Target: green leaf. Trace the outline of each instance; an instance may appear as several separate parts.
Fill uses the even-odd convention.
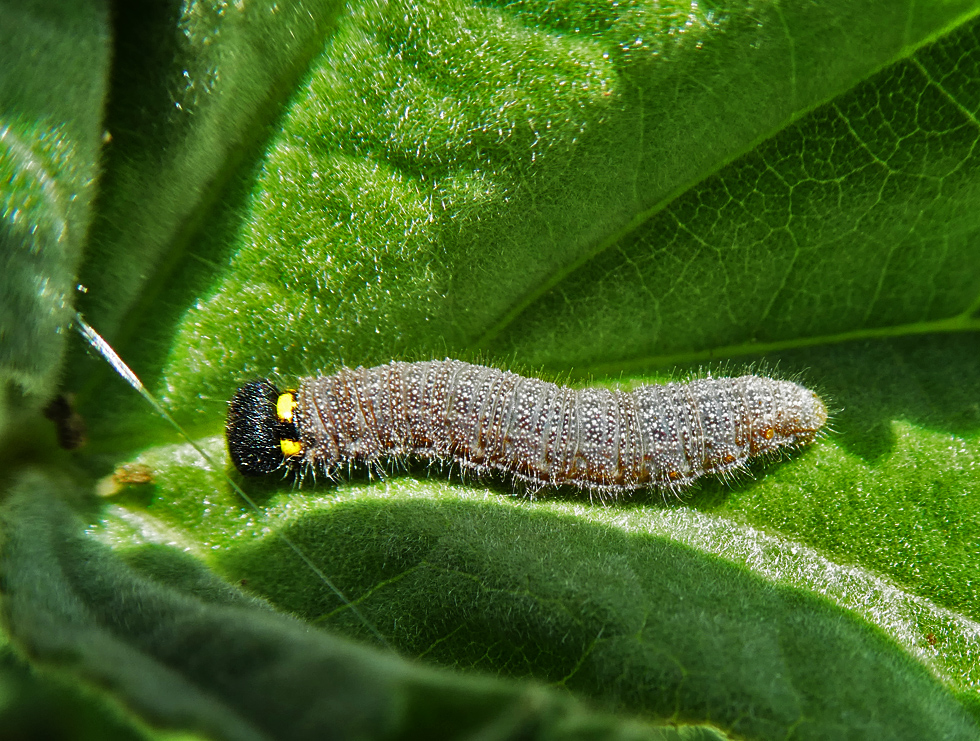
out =
[[[650,350],[695,349],[868,327],[966,312],[976,301],[977,262],[968,237],[976,231],[970,161],[977,134],[965,91],[932,88],[924,71],[972,46],[972,31],[965,28],[873,75],[881,60],[899,57],[916,41],[881,35],[883,50],[840,65],[830,81],[870,76],[823,107],[833,82],[813,82],[806,96],[769,85],[753,97],[750,83],[792,61],[783,26],[821,30],[820,19],[781,19],[777,8],[762,38],[754,13],[666,13],[639,46],[634,13],[594,20],[576,33],[526,25],[524,16],[462,3],[435,19],[417,40],[399,14],[367,9],[341,27],[291,109],[253,188],[251,223],[240,231],[230,274],[182,323],[182,342],[165,367],[168,391],[176,403],[204,390],[228,396],[212,369],[247,366],[261,370],[285,366],[290,347],[300,348],[312,368],[344,360],[380,361],[396,353],[486,348],[496,355],[566,368],[595,360],[650,360]],[[730,78],[698,96],[688,78],[710,78],[731,64]],[[848,57],[846,50],[822,47],[810,66]],[[770,139],[715,177],[719,167],[764,135]],[[868,235],[866,248],[852,234],[863,220],[884,226]],[[908,114],[926,93],[931,94],[928,121]],[[904,217],[910,192],[940,213],[923,213],[917,202]],[[874,301],[913,304],[910,318]],[[907,274],[924,284],[913,298],[902,281]],[[938,275],[950,275],[941,301],[933,296]],[[869,153],[864,142],[877,128],[883,140]],[[837,295],[842,279],[864,300]],[[890,282],[889,254],[905,252]],[[845,243],[853,256],[842,266],[834,257]],[[724,107],[717,103],[729,85],[739,90]],[[255,323],[279,326],[273,342]],[[968,221],[949,231],[950,212]],[[729,43],[750,59],[728,58]],[[898,148],[897,162],[874,165]],[[808,108],[808,116],[771,136]],[[919,245],[938,224],[943,233]],[[854,264],[870,277],[855,281]],[[965,89],[968,73],[951,80]],[[457,41],[459,25],[474,29]],[[674,198],[694,178],[699,185]],[[895,240],[904,227],[908,245]]]
[[[16,655],[4,636],[0,633],[0,716],[3,720],[4,735],[9,738],[71,738],[83,741],[128,741],[147,738],[140,730],[125,722],[94,692],[79,692],[74,681],[59,680],[48,674],[39,676],[26,662]]]
[[[376,626],[412,654],[462,669],[488,669],[518,676],[537,676],[615,707],[652,713],[657,717],[706,718],[749,738],[778,738],[791,732],[819,736],[845,731],[844,717],[864,718],[868,737],[928,736],[930,732],[971,735],[973,725],[943,688],[891,641],[869,629],[865,621],[795,587],[778,586],[678,541],[700,541],[691,530],[712,528],[729,542],[729,558],[742,561],[740,550],[780,549],[780,542],[682,510],[658,517],[648,512],[594,513],[583,507],[569,516],[564,506],[527,508],[448,496],[435,500],[417,495],[412,499],[367,500],[324,507],[285,532],[350,592],[360,584],[376,585],[357,597],[357,608]],[[256,590],[316,624],[360,626],[315,581],[283,545],[275,541],[231,557],[225,566]],[[811,553],[793,559],[813,586],[820,560]],[[341,539],[357,546],[337,555],[331,545]]]
[[[80,537],[63,504],[50,493],[52,483],[40,477],[26,477],[5,512],[3,558],[4,616],[17,640],[35,657],[74,664],[81,676],[109,688],[151,722],[192,728],[215,738],[241,739],[292,738],[457,738],[479,733],[488,738],[723,739],[710,729],[663,729],[589,712],[572,699],[538,687],[427,670],[395,656],[374,651],[304,626],[301,622],[275,613],[259,600],[246,597],[202,569],[194,560],[168,548],[133,555],[130,567],[89,538]]]
[[[176,264],[185,259],[186,243],[213,226],[213,211],[234,173],[256,156],[271,122],[321,44],[342,4],[335,2],[254,2],[230,8],[223,2],[182,3],[170,0],[146,7],[121,4],[117,10],[112,95],[107,104],[107,125],[111,138],[102,187],[103,203],[90,240],[90,252],[80,275],[91,290],[83,304],[87,314],[104,332],[137,331],[138,323],[124,327],[126,316],[155,311],[154,304],[167,301],[165,285]]]
[[[380,482],[355,469],[349,481],[241,481],[256,511],[79,341],[61,372],[90,428],[90,446],[71,456],[53,451],[53,433],[15,402],[25,433],[0,440],[1,498],[30,461],[47,471],[4,509],[2,603],[15,646],[94,683],[153,723],[238,738],[242,724],[288,737],[308,711],[302,698],[349,690],[285,661],[296,652],[340,651],[380,688],[362,699],[388,707],[399,681],[422,687],[417,708],[449,714],[542,697],[541,730],[557,736],[589,727],[635,729],[635,717],[744,738],[976,738],[980,729],[980,591],[980,365],[980,165],[980,2],[664,4],[636,2],[280,4],[168,3],[148,19],[120,8],[105,125],[110,134],[82,271],[84,312],[214,459],[229,469],[222,432],[227,400],[242,380],[271,375],[282,384],[342,366],[451,355],[537,375],[626,386],[703,372],[741,374],[747,365],[815,387],[834,411],[828,432],[810,448],[780,461],[758,461],[733,481],[703,481],[678,501],[650,491],[609,501],[566,490],[526,494],[505,481],[463,479],[451,468],[394,465]],[[30,506],[28,491],[61,491],[88,525],[79,537],[46,495]],[[221,667],[253,667],[265,657],[283,685],[262,701],[266,674],[244,671],[217,690]],[[188,618],[181,644],[213,661],[192,666],[165,641],[178,609]],[[346,641],[388,646],[421,663],[408,665]],[[593,716],[557,690],[623,716]],[[464,727],[496,734],[492,712]],[[147,684],[128,683],[129,664],[147,667]],[[459,689],[447,710],[431,687]],[[30,186],[12,180],[11,198],[32,198]],[[51,313],[38,306],[23,311],[41,327]],[[416,730],[411,711],[392,727]]]
[[[7,395],[20,392],[35,396],[34,406],[52,392],[58,380],[64,346],[64,332],[74,300],[75,276],[91,220],[101,138],[101,105],[105,93],[109,50],[107,40],[108,9],[102,0],[88,0],[65,7],[55,0],[0,3],[0,431],[7,423]]]

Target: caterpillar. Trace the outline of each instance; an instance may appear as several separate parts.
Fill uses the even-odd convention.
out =
[[[642,386],[628,392],[596,388],[574,389],[484,366],[449,359],[424,362],[395,362],[371,368],[343,369],[333,375],[303,379],[296,391],[281,392],[268,380],[255,380],[241,387],[230,402],[226,430],[231,460],[244,476],[315,467],[331,475],[341,466],[357,462],[369,464],[407,457],[453,462],[478,475],[502,471],[534,488],[565,485],[614,494],[643,487],[679,492],[706,474],[726,475],[745,465],[748,458],[811,443],[827,420],[827,407],[816,393],[794,382],[752,375]]]

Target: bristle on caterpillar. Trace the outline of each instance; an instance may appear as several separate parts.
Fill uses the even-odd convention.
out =
[[[232,460],[243,475],[263,475],[277,470],[310,467],[330,473],[355,463],[374,465],[410,457],[449,462],[478,475],[500,471],[534,488],[565,485],[612,494],[647,487],[678,493],[706,474],[726,475],[745,466],[749,458],[811,443],[827,421],[827,407],[816,393],[794,382],[753,375],[642,386],[628,392],[596,388],[573,389],[491,368],[449,359],[416,363],[396,362],[372,368],[343,369],[334,375],[304,379],[297,390],[281,393],[268,381],[254,381],[242,387],[231,401],[226,431]]]

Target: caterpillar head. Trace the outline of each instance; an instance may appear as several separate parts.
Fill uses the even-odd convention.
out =
[[[231,459],[241,474],[248,476],[257,476],[271,473],[295,461],[302,450],[298,432],[293,420],[294,396],[291,392],[280,393],[277,387],[269,381],[263,379],[249,382],[241,387],[230,402],[226,426],[226,435]]]

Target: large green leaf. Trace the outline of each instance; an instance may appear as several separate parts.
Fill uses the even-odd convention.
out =
[[[740,373],[749,362],[816,387],[834,411],[828,434],[799,455],[757,463],[734,482],[706,481],[679,500],[649,491],[611,501],[569,491],[517,492],[508,481],[469,480],[451,469],[396,466],[380,482],[356,470],[348,482],[241,481],[260,508],[253,510],[79,341],[62,373],[91,429],[89,447],[72,455],[53,450],[52,433],[31,419],[0,446],[9,498],[0,536],[4,621],[17,650],[95,684],[152,723],[230,738],[354,732],[342,715],[310,716],[309,697],[327,697],[355,714],[375,702],[370,736],[417,733],[435,716],[456,733],[514,734],[530,722],[540,735],[729,734],[747,738],[975,738],[980,732],[980,590],[980,248],[980,3],[964,1],[900,4],[468,3],[248,4],[166,3],[149,19],[122,9],[114,15],[115,62],[104,107],[109,138],[83,267],[83,309],[213,457],[228,467],[221,431],[227,399],[243,379],[272,374],[283,381],[348,365],[453,355],[521,370],[626,385],[685,375],[695,364]],[[38,303],[17,319],[39,338],[64,319]],[[24,165],[3,184],[5,203],[34,197]],[[53,118],[76,126],[90,114],[70,103]],[[56,501],[58,492],[88,524],[84,538]],[[344,655],[339,675],[324,679],[318,661]],[[623,716],[596,715],[564,691]],[[441,671],[374,653],[392,649]],[[11,348],[11,366],[32,356]],[[643,726],[629,715],[679,728]],[[17,118],[30,131],[41,114]]]

